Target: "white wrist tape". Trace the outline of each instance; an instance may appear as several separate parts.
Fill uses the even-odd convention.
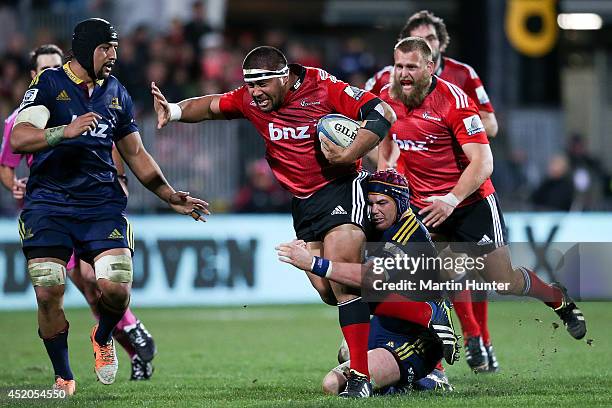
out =
[[[182,110],[179,104],[174,103],[170,103],[169,105],[170,115],[170,121],[178,121],[181,119],[182,115]]]
[[[449,193],[444,196],[437,197],[437,199],[446,203],[452,206],[452,207],[456,207],[460,202],[456,196],[452,193]]]
[[[432,196],[425,199],[424,201],[431,203],[432,203],[436,200],[442,201],[443,202],[453,207],[454,209],[460,202],[460,201],[453,193],[449,193],[443,196]]]

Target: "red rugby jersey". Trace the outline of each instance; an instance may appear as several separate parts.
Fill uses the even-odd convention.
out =
[[[454,59],[447,57],[442,57],[441,64],[435,74],[440,78],[459,86],[477,105],[480,111],[494,112],[494,109],[485,90],[481,80],[473,68],[467,64],[462,63]],[[394,66],[386,66],[378,72],[366,82],[365,89],[377,95],[379,95],[383,87],[389,83]]]
[[[400,148],[401,153],[397,165],[397,170],[408,178],[411,196],[411,203],[421,208],[431,204],[424,201],[427,197],[448,194],[456,184],[469,161],[461,148],[462,144],[473,143],[488,144],[488,140],[475,104],[464,92],[455,85],[434,76],[429,94],[418,108],[411,110],[400,101],[390,98],[389,87],[383,88],[380,98],[391,105],[399,119],[391,127],[389,134]],[[495,191],[489,178],[473,193],[458,205],[468,205],[486,197]]]
[[[281,185],[295,196],[303,198],[311,195],[336,178],[354,173],[361,167],[360,161],[348,166],[333,166],[329,164],[322,153],[316,130],[316,124],[321,117],[331,113],[339,113],[356,120],[364,120],[360,116],[360,108],[376,96],[339,80],[325,71],[320,69],[291,64],[289,69],[298,75],[299,79],[286,96],[282,106],[278,110],[266,113],[260,110],[251,98],[246,85],[223,95],[220,101],[220,110],[227,119],[245,118],[252,122],[266,143],[266,158],[275,176]]]

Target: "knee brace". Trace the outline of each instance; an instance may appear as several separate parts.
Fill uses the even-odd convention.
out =
[[[66,268],[61,264],[54,262],[39,262],[35,263],[29,263],[27,269],[33,286],[49,287],[61,285],[65,285]]]
[[[106,279],[116,283],[132,283],[132,260],[130,256],[126,255],[106,255],[97,260],[94,264],[96,279]]]

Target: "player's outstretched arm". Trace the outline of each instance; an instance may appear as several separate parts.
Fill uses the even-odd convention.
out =
[[[61,143],[62,140],[74,138],[79,136],[86,132],[95,130],[101,117],[100,115],[94,112],[89,112],[78,117],[68,125],[59,126],[51,128],[45,128],[49,115],[48,109],[45,113],[40,111],[41,106],[35,106],[25,109],[19,114],[16,120],[17,123],[13,129],[11,139],[11,148],[16,153],[31,153],[47,149]]]
[[[157,115],[158,123],[157,128],[160,129],[172,121],[178,121],[190,123],[198,122],[206,120],[225,119],[219,107],[219,103],[221,96],[217,94],[198,97],[187,99],[177,103],[169,103],[163,94],[153,81],[151,84],[151,92],[153,96],[154,109]]]
[[[332,263],[326,259],[312,256],[309,252],[304,241],[297,240],[287,243],[282,243],[276,247],[278,257],[281,262],[289,263],[299,269],[311,272],[317,275],[342,284],[355,288],[360,288],[362,284],[362,273],[364,265],[357,263],[342,263],[336,262]]]
[[[138,132],[133,132],[123,138],[116,143],[117,149],[134,174],[144,186],[155,194],[161,199],[169,204],[172,209],[179,214],[190,215],[195,219],[201,221],[205,221],[203,214],[209,215],[208,203],[198,198],[191,197],[188,192],[179,191],[175,191],[167,181],[158,165],[150,154],[145,150]]]

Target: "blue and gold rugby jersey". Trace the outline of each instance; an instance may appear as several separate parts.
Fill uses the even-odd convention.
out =
[[[412,300],[423,301],[438,299],[440,295],[439,291],[421,290],[420,282],[430,281],[436,281],[440,279],[439,270],[435,263],[430,260],[437,258],[437,251],[426,228],[417,218],[409,208],[396,223],[377,237],[377,243],[367,255],[386,258],[405,257],[416,259],[421,258],[421,262],[416,270],[390,267],[386,269],[387,282],[412,281],[415,285],[415,290],[407,290],[403,294]],[[376,237],[371,236],[369,241]]]
[[[425,226],[419,221],[411,209],[408,209],[396,223],[382,233],[378,240],[381,242],[391,242],[401,246],[404,246],[410,243],[431,243],[433,249],[433,243],[429,233]]]
[[[127,199],[117,179],[117,172],[112,159],[112,150],[113,144],[129,134],[138,131],[133,115],[133,104],[130,96],[124,87],[113,75],[102,81],[98,81],[90,98],[86,85],[70,69],[68,63],[61,68],[43,70],[32,82],[24,97],[20,110],[37,105],[43,105],[51,112],[46,128],[68,124],[79,116],[89,112],[95,112],[102,116],[95,131],[88,131],[75,138],[64,140],[54,147],[34,153],[34,157],[27,186],[24,210],[44,210],[49,212],[90,214],[102,211],[124,211],[127,203]]]

